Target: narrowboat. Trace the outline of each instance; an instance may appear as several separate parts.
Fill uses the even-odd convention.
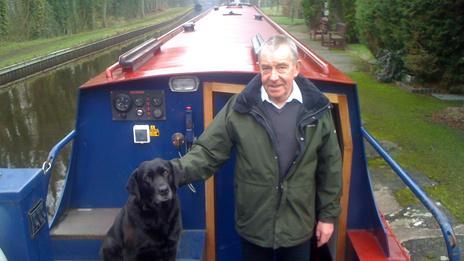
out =
[[[301,63],[301,75],[311,80],[329,99],[333,105],[333,114],[343,158],[343,194],[341,200],[342,211],[328,249],[333,260],[410,260],[408,253],[397,239],[376,205],[369,177],[363,140],[368,140],[435,216],[442,229],[450,260],[459,260],[459,250],[453,230],[446,217],[427,196],[362,126],[356,83],[292,36],[255,6],[247,4],[220,5],[205,11],[188,22],[159,37],[147,41],[120,56],[118,61],[101,73],[78,88],[78,102],[75,129],[55,145],[41,167],[25,169],[0,169],[0,247],[9,261],[34,260],[99,260],[99,248],[104,237],[119,210],[127,200],[126,183],[131,172],[143,161],[159,157],[166,159],[182,157],[229,98],[240,91],[259,71],[256,54],[264,40],[275,34],[285,34],[296,42]],[[183,230],[177,256],[177,260],[198,260],[217,261],[240,260],[241,252],[239,238],[234,228],[233,156],[214,176],[207,180],[182,187],[177,191],[181,201]],[[64,184],[57,208],[53,215],[47,218],[46,195],[55,159],[64,147],[70,147],[71,154]]]

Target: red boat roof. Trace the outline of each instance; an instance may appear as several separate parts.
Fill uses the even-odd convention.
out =
[[[123,71],[119,63],[114,64],[104,72],[80,87],[85,88],[120,81],[126,81],[143,78],[172,75],[223,73],[246,73],[255,74],[259,72],[254,53],[251,39],[259,33],[264,40],[276,34],[286,34],[295,40],[299,49],[299,55],[302,62],[301,73],[306,77],[311,79],[352,84],[353,81],[324,60],[316,55],[308,48],[302,44],[263,14],[260,10],[252,6],[244,6],[240,8],[229,8],[223,6],[216,10],[211,10],[195,23],[194,32],[184,32],[180,27],[163,36],[159,40],[164,42],[158,51],[142,65],[133,71]],[[255,15],[263,15],[263,20],[255,20]]]

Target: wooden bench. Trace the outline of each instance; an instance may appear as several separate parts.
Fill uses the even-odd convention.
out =
[[[345,49],[346,45],[346,37],[347,27],[346,23],[336,23],[335,30],[328,33],[328,35],[326,35],[322,36],[327,38],[323,39],[322,40],[323,44],[322,45],[328,46],[330,48],[334,48]]]
[[[310,39],[312,40],[316,40],[318,35],[321,37],[322,40],[323,36],[327,34],[329,30],[329,25],[327,17],[322,17],[319,24],[319,27],[310,31]]]

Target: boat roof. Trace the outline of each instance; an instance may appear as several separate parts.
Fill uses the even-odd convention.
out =
[[[256,7],[243,5],[241,8],[224,6],[210,10],[201,17],[194,20],[194,30],[190,32],[182,29],[182,25],[159,38],[162,43],[157,51],[140,66],[131,70],[122,70],[119,62],[109,67],[106,72],[101,74],[84,84],[81,88],[92,87],[122,81],[129,81],[137,79],[163,76],[220,73],[241,74],[245,73],[254,74],[259,73],[252,42],[252,38],[259,34],[263,40],[277,34],[284,34],[292,38],[296,43],[299,50],[299,57],[302,63],[301,74],[310,79],[317,80],[353,84],[353,81],[292,36],[271,20]],[[256,15],[264,17],[256,20]]]

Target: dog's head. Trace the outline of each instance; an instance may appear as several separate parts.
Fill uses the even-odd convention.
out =
[[[132,173],[128,180],[127,189],[129,193],[135,196],[136,200],[142,203],[145,208],[156,208],[162,203],[171,201],[175,196],[177,188],[175,180],[175,176],[172,171],[172,168],[169,162],[158,158],[153,160],[142,162],[138,168]]]

